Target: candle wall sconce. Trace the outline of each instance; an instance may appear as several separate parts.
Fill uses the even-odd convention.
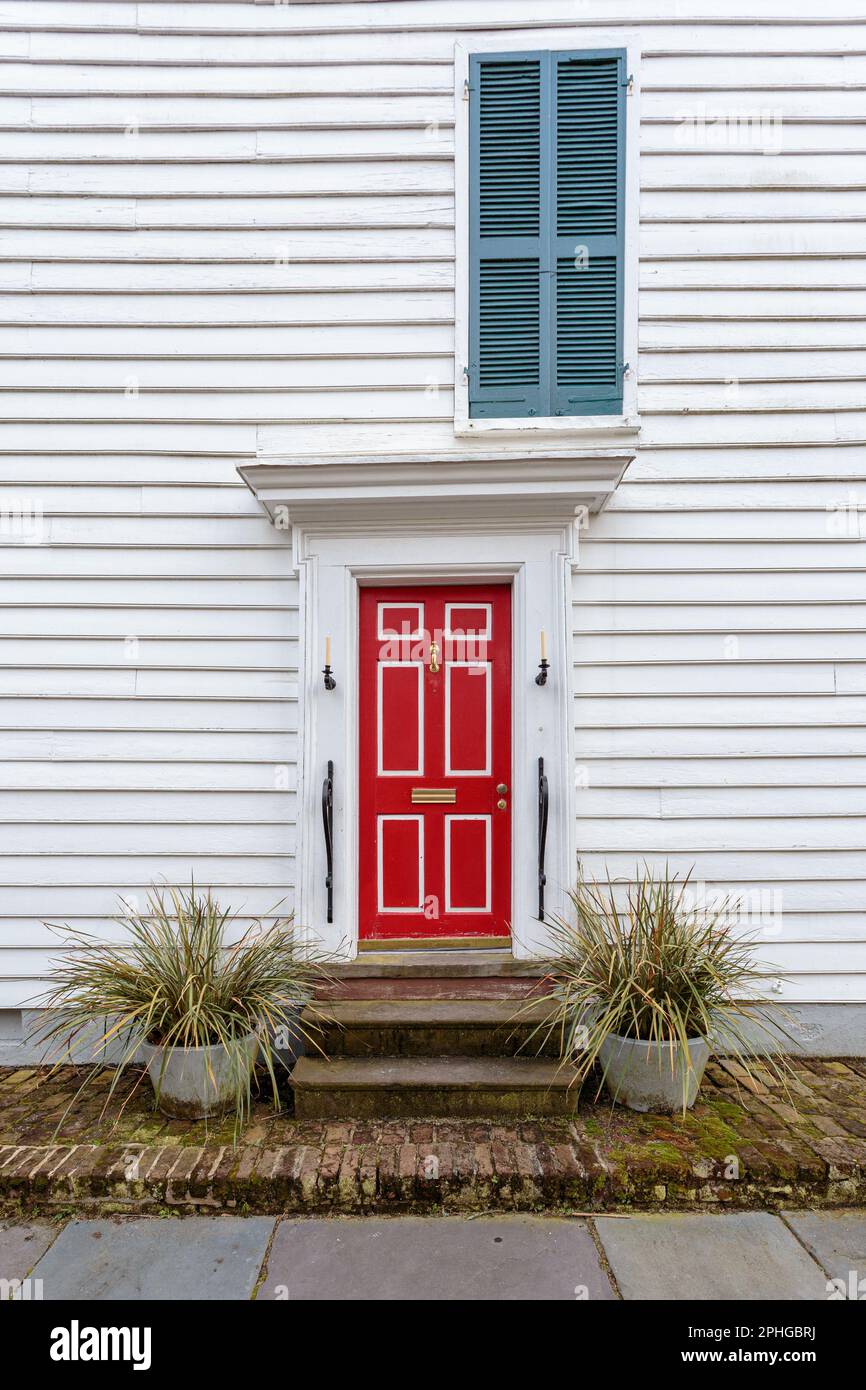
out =
[[[538,673],[535,678],[535,683],[540,686],[546,685],[548,677],[549,663],[547,657],[548,653],[546,632],[542,629],[541,634],[541,656]]]
[[[336,688],[336,680],[332,673],[331,664],[331,638],[327,637],[325,643],[325,662],[323,670],[324,684],[325,689],[330,691]]]

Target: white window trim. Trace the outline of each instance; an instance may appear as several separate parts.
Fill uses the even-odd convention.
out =
[[[571,437],[636,435],[640,427],[637,404],[638,332],[640,47],[637,32],[580,28],[571,43],[565,38],[549,46],[551,50],[626,48],[629,75],[633,79],[626,100],[626,148],[623,325],[624,358],[629,365],[623,381],[623,411],[622,415],[488,419],[470,419],[466,368],[469,356],[469,130],[467,86],[470,54],[504,52],[530,46],[513,35],[479,38],[468,45],[456,42],[454,54],[455,88],[455,235],[456,239],[455,294],[454,432],[457,437],[549,435],[567,435]]]

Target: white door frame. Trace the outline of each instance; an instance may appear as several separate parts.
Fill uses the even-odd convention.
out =
[[[571,572],[576,559],[576,528],[545,524],[456,533],[452,528],[383,535],[299,529],[294,537],[302,590],[301,773],[299,783],[297,921],[320,946],[350,959],[358,950],[358,592],[363,584],[510,581],[513,590],[512,697],[512,936],[514,955],[525,958],[550,951],[546,928],[537,918],[537,758],[544,756],[551,797],[546,859],[548,912],[561,913],[576,867],[571,620]],[[334,761],[334,922],[326,924],[325,855],[320,792],[329,758]],[[326,635],[331,637],[336,690],[326,691],[321,673]],[[546,686],[536,685],[542,628],[547,632],[550,670]]]

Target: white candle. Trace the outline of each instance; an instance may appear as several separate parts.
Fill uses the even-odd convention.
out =
[[[547,638],[545,630],[541,630],[541,659],[545,662],[547,659]]]
[[[325,644],[325,666],[331,666],[331,637],[326,635]]]

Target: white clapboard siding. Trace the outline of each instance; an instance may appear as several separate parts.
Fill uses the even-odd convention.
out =
[[[771,722],[743,725],[735,720],[727,723],[707,717],[705,722],[677,723],[672,710],[670,723],[630,723],[626,712],[613,710],[608,717],[612,723],[588,725],[578,720],[576,732],[577,759],[582,768],[584,760],[621,758],[630,759],[690,757],[694,759],[756,757],[762,756],[786,759],[793,756],[827,757],[862,757],[866,752],[866,735],[859,725],[843,724],[835,728],[794,723],[786,726]]]
[[[866,30],[860,0],[792,8],[788,0],[765,0],[751,16],[717,0],[670,7],[651,0],[355,0],[300,0],[287,6],[241,0],[0,0],[0,824],[0,1008],[19,1007],[40,987],[54,943],[42,922],[67,920],[118,940],[117,893],[142,901],[153,878],[206,882],[246,915],[293,896],[301,648],[300,597],[287,538],[271,529],[235,471],[257,456],[490,448],[453,437],[455,43],[492,38],[515,49],[580,47],[601,31],[609,47],[638,33],[641,203],[638,389],[641,447],[609,509],[585,529],[571,595],[578,836],[584,867],[629,878],[645,855],[772,913],[762,944],[786,1002],[866,1001],[866,648],[865,175]]]
[[[592,691],[578,697],[577,717],[584,729],[612,727],[610,720],[632,722],[636,728],[647,727],[699,728],[712,727],[744,730],[765,725],[782,730],[789,728],[809,729],[815,736],[833,732],[832,725],[838,728],[856,728],[866,711],[866,700],[856,696],[834,696],[831,691],[807,696],[798,691],[763,699],[760,691],[738,693],[725,690],[682,694],[600,692]]]
[[[409,87],[395,95],[355,94],[348,104],[335,106],[329,95],[304,95],[300,92],[231,94],[213,93],[203,96],[189,92],[166,97],[151,93],[139,93],[132,113],[127,95],[35,97],[30,101],[9,97],[0,97],[0,122],[13,127],[27,126],[29,131],[97,131],[115,135],[119,130],[158,131],[170,136],[191,131],[217,131],[250,130],[260,135],[274,130],[304,133],[314,130],[411,129],[436,123],[443,132],[454,128],[453,95],[444,89],[436,96],[425,94],[423,113],[419,112],[416,92]]]
[[[141,392],[189,392],[202,391],[252,394],[265,389],[279,393],[335,390],[378,391],[387,386],[418,389],[432,382],[443,381],[450,370],[446,354],[431,353],[424,356],[390,356],[367,360],[361,357],[328,358],[291,362],[275,360],[241,362],[204,360],[158,361],[143,359],[127,361],[123,369],[129,378],[134,378]],[[53,372],[56,386],[74,392],[116,391],[118,379],[117,359],[67,359],[58,360]],[[43,369],[39,359],[4,363],[4,389],[42,389]]]
[[[196,65],[189,62],[150,64],[132,62],[125,64],[75,62],[69,54],[58,53],[61,62],[25,63],[11,59],[5,66],[3,91],[11,95],[30,92],[34,98],[67,95],[80,99],[84,94],[121,96],[129,102],[127,124],[136,124],[138,98],[161,94],[176,97],[198,93],[206,97],[235,93],[246,98],[253,89],[259,96],[285,97],[286,87],[282,66],[294,67],[291,62],[272,67],[266,62],[259,71],[212,62]],[[339,87],[340,101],[357,96],[404,93],[420,98],[442,98],[453,89],[448,81],[450,64],[446,60],[400,64],[361,60],[344,65],[352,87]],[[297,70],[292,70],[292,89],[299,96],[327,95],[335,92],[335,66],[319,54],[321,61],[305,62],[297,52]],[[162,51],[177,49],[175,41],[162,40]]]
[[[236,763],[257,762],[271,767],[291,764],[297,754],[297,731],[263,731],[252,728],[233,730],[206,728],[177,730],[160,728],[126,729],[107,728],[84,730],[66,727],[51,729],[22,729],[5,727],[2,734],[4,757],[11,761],[37,759],[49,762],[54,766],[67,762],[102,760],[107,763],[127,760],[167,763],[192,759],[202,762]],[[58,773],[58,785],[63,782]]]
[[[193,674],[200,671],[241,672],[282,672],[298,670],[298,651],[295,643],[277,638],[191,638],[187,636],[169,638],[137,637],[133,643],[125,639],[97,638],[86,635],[68,637],[51,634],[41,638],[0,638],[0,669],[42,668],[88,670],[134,665],[136,669],[186,670]]]
[[[759,632],[744,631],[740,628],[734,633],[727,627],[709,632],[670,630],[634,633],[620,631],[597,636],[580,635],[578,663],[582,667],[611,666],[615,668],[628,664],[638,668],[663,660],[681,667],[702,663],[718,663],[722,660],[739,670],[743,662],[750,666],[771,662],[797,665],[803,659],[802,632],[780,632],[765,629]],[[817,631],[809,633],[809,661],[814,662],[841,660],[852,661],[863,658],[863,643],[861,633],[855,629],[846,631]]]
[[[56,545],[50,549],[45,546],[19,545],[15,547],[15,565],[20,574],[34,577],[71,579],[90,577],[127,577],[143,582],[162,576],[197,580],[207,574],[218,578],[230,553],[231,571],[241,593],[249,580],[284,580],[285,556],[284,547],[203,546],[192,549],[163,549],[154,555],[152,546],[143,556],[140,548],[112,547],[110,557],[100,545],[75,547]],[[293,620],[293,615],[283,612],[274,626],[274,634],[282,640]],[[175,486],[172,491],[186,500],[187,508],[196,498],[195,484]],[[257,636],[256,631],[237,633],[240,638]]]
[[[46,793],[62,799],[70,789],[82,793],[128,795],[170,793],[172,797],[203,793],[239,795],[283,796],[296,785],[296,768],[293,762],[284,767],[252,759],[231,763],[216,757],[212,760],[186,761],[175,757],[168,765],[159,757],[149,759],[88,761],[84,759],[69,761],[63,769],[63,786],[58,786],[57,767],[39,761],[7,760],[0,762],[0,787],[20,794],[26,790],[36,797]]]
[[[438,257],[420,255],[415,257],[325,262],[236,262],[202,261],[169,264],[156,262],[80,263],[76,274],[78,294],[95,292],[142,296],[166,291],[174,295],[201,294],[236,296],[240,290],[269,304],[271,296],[293,293],[326,295],[337,289],[345,294],[368,293],[383,289],[409,294],[432,290],[450,290],[453,282],[452,255],[444,253]],[[10,263],[6,265],[7,274],[18,279],[3,285],[4,289],[62,295],[68,293],[68,270],[63,262],[40,262],[33,265]],[[240,223],[244,220],[245,210],[233,207],[231,216]],[[442,218],[450,220],[450,209],[443,209]],[[5,225],[17,225],[8,217]]]
[[[245,792],[235,789],[219,792],[211,790],[191,792],[162,788],[149,793],[139,788],[115,789],[105,791],[77,790],[75,801],[76,824],[91,824],[110,819],[122,824],[132,820],[142,823],[159,822],[164,816],[175,822],[219,825],[264,822],[278,825],[295,816],[295,800],[293,792]],[[21,789],[17,795],[20,824],[52,826],[62,821],[68,814],[67,791]]]
[[[92,517],[85,526],[85,542],[102,543],[104,576],[67,578],[61,592],[47,593],[44,576],[34,575],[19,579],[0,577],[0,600],[11,617],[24,605],[37,605],[41,611],[56,601],[62,608],[81,610],[95,604],[108,619],[113,609],[152,611],[156,617],[164,618],[168,609],[188,608],[201,619],[211,609],[274,608],[278,627],[286,632],[293,626],[293,615],[282,610],[293,584],[288,577],[281,586],[269,578],[231,579],[227,572],[218,576],[207,572],[196,582],[194,595],[187,578],[148,577],[146,561],[148,542],[158,544],[157,536],[164,530],[163,544],[182,546],[189,533],[182,519],[169,516],[111,518],[116,524],[113,540],[106,539],[105,532],[109,519]],[[141,564],[141,575],[112,579],[110,592],[103,581],[111,576],[111,547],[137,546]],[[210,525],[196,516],[196,536],[208,529],[212,537],[222,523],[239,545],[244,543],[257,523],[238,516],[224,523],[218,518],[210,518]],[[47,517],[48,543],[73,543],[78,517]],[[7,556],[15,547],[7,547]]]
[[[166,360],[275,361],[282,364],[288,378],[297,359],[315,361],[383,355],[390,357],[413,353],[447,355],[453,334],[450,324],[425,324],[423,345],[419,348],[416,329],[406,321],[375,325],[378,350],[370,352],[371,327],[360,325],[280,325],[272,321],[258,326],[250,324],[234,328],[225,323],[207,327],[183,324],[168,328],[148,321],[133,328],[90,322],[84,324],[37,327],[28,324],[0,325],[0,354],[4,358],[81,358]],[[128,454],[141,453],[141,443],[136,450],[131,444]],[[189,451],[211,457],[204,448]]]
[[[853,633],[859,637],[861,625],[866,617],[866,603],[854,601],[850,603],[815,602],[799,604],[783,600],[775,605],[718,602],[706,606],[686,600],[655,604],[637,599],[621,605],[584,603],[574,615],[574,631],[582,643],[590,636],[618,640],[622,637],[704,635],[737,636],[737,650],[756,633],[782,641],[797,640],[800,653],[799,638],[806,633],[810,642],[815,634],[832,641],[834,633]],[[821,647],[815,647],[815,654],[823,654]]]
[[[293,700],[284,696],[270,696],[256,688],[256,694],[228,699],[201,693],[186,696],[140,697],[134,695],[0,698],[0,730],[5,730],[12,718],[22,730],[41,728],[102,731],[151,730],[155,731],[192,730],[217,734],[250,730],[277,732],[288,731],[295,727]]]

